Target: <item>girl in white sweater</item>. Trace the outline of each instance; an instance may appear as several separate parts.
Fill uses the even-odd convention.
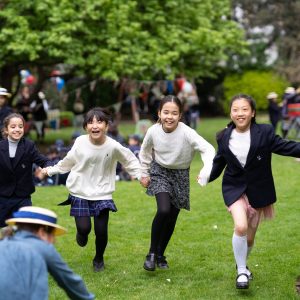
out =
[[[88,236],[91,230],[91,217],[94,217],[94,230],[96,237],[96,253],[92,263],[95,272],[104,270],[104,262],[103,257],[108,239],[108,229],[109,211],[118,211],[112,199],[112,194],[115,189],[116,166],[118,161],[122,164],[131,176],[140,179],[140,165],[138,160],[132,152],[111,138],[106,135],[108,124],[111,118],[109,113],[101,108],[92,108],[84,117],[83,127],[88,134],[77,137],[73,146],[64,159],[58,162],[55,166],[44,169],[49,176],[59,173],[61,174],[70,172],[67,179],[66,186],[70,192],[67,204],[71,204],[71,208],[70,215],[75,217],[75,221],[77,229],[76,239],[79,246],[84,247],[88,241]]]
[[[141,184],[147,188],[147,195],[155,195],[157,204],[157,211],[152,224],[151,239],[151,243],[149,252],[144,263],[144,268],[148,271],[154,271],[156,267],[163,269],[168,268],[168,264],[164,255],[165,250],[173,233],[178,215],[182,208],[190,210],[189,191],[189,167],[196,151],[200,152],[204,165],[198,176],[199,183],[204,186],[209,178],[215,153],[214,147],[197,134],[198,133],[180,121],[182,115],[183,109],[181,101],[175,96],[169,95],[160,101],[158,114],[159,118],[158,123],[149,128],[142,144],[139,156],[142,167],[142,173]]]

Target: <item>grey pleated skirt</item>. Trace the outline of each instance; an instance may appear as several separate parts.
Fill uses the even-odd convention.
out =
[[[171,202],[176,208],[190,210],[190,200],[189,195],[190,191],[189,172],[190,169],[168,169],[163,167],[153,160],[150,166],[150,176],[151,180],[146,192],[149,196],[154,196],[159,193],[165,192],[169,193],[171,198]]]

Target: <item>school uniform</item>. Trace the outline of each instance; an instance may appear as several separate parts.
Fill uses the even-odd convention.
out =
[[[17,211],[21,206],[31,205],[31,194],[35,191],[35,187],[33,181],[32,167],[33,163],[37,164],[39,166],[44,167],[51,164],[50,160],[45,156],[39,153],[33,141],[23,138],[18,143],[15,157],[10,159],[9,150],[9,143],[7,139],[1,140],[0,143],[0,214],[0,227],[5,226],[4,220],[11,216],[12,212]]]
[[[300,143],[283,139],[279,136],[275,134],[272,126],[268,124],[260,124],[252,123],[250,129],[250,148],[244,168],[229,147],[229,142],[235,125],[231,125],[225,129],[222,135],[218,140],[218,150],[213,162],[213,166],[209,181],[212,181],[219,177],[225,168],[222,184],[222,190],[224,201],[228,207],[240,198],[245,193],[252,208],[262,208],[276,202],[276,194],[272,172],[271,163],[272,153],[287,156],[300,157]]]
[[[204,165],[203,169],[199,173],[200,177],[207,181],[209,176],[215,151],[214,147],[211,145],[194,130],[183,123],[179,122],[177,127],[173,132],[167,133],[164,131],[162,125],[158,123],[151,126],[148,130],[144,138],[139,156],[142,172],[142,177],[149,177],[150,175],[151,180],[146,192],[150,197],[162,192],[167,192],[171,196],[170,201],[176,208],[190,210],[189,172],[191,163],[197,151],[199,152]]]
[[[140,165],[138,160],[134,154],[127,148],[123,146],[118,142],[107,136],[105,142],[101,145],[94,145],[89,139],[89,135],[85,134],[78,137],[75,141],[73,146],[64,159],[60,161],[55,165],[48,169],[49,176],[57,174],[62,174],[70,172],[66,182],[66,186],[70,193],[68,200],[60,204],[62,205],[71,204],[71,216],[79,217],[88,216],[98,216],[101,210],[108,209],[115,212],[117,209],[112,199],[113,192],[115,191],[115,179],[117,162],[121,163],[131,176],[136,178],[140,178]]]

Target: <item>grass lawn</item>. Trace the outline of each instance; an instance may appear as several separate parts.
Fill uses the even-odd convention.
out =
[[[170,270],[159,270],[149,273],[141,268],[149,247],[151,223],[156,209],[155,199],[146,195],[144,190],[137,181],[131,182],[117,182],[114,198],[119,212],[110,214],[109,233],[109,240],[105,255],[106,268],[104,272],[92,273],[92,261],[94,254],[94,234],[90,234],[88,245],[82,249],[75,243],[75,227],[73,218],[69,216],[69,207],[58,207],[58,203],[66,199],[68,192],[64,186],[48,187],[39,187],[33,195],[33,204],[53,209],[59,215],[59,223],[67,228],[68,232],[65,236],[57,238],[56,247],[73,270],[82,276],[89,290],[96,294],[97,299],[248,299],[299,299],[295,290],[295,281],[300,272],[300,227],[299,223],[300,209],[298,193],[300,193],[299,178],[300,163],[289,157],[273,156],[273,172],[277,191],[278,201],[275,205],[276,215],[274,220],[262,223],[257,234],[256,243],[247,264],[255,276],[249,290],[241,291],[235,289],[235,264],[232,252],[231,241],[233,226],[232,220],[223,203],[221,192],[221,178],[203,188],[196,183],[196,176],[202,164],[198,154],[191,165],[191,212],[181,210],[174,234],[165,253],[170,266]],[[215,145],[215,133],[226,126],[228,118],[202,119],[198,130],[202,136]],[[63,291],[50,279],[50,299],[67,299]],[[119,130],[126,136],[134,131],[134,125],[124,123]]]

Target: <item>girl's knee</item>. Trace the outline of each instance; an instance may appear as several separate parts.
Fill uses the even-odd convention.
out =
[[[88,236],[91,231],[91,226],[77,226],[77,232],[81,235]]]
[[[239,236],[243,236],[247,235],[247,231],[248,227],[247,224],[236,224],[234,229],[235,233]]]
[[[157,215],[159,218],[168,219],[170,218],[170,209],[158,209],[157,211]]]

